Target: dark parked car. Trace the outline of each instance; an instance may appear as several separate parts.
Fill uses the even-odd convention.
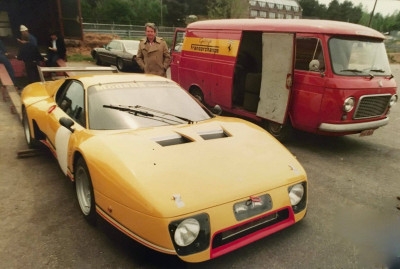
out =
[[[116,65],[119,71],[126,70],[129,68],[137,72],[141,71],[135,60],[140,41],[134,40],[113,40],[101,48],[94,48],[91,53],[92,56],[95,60],[97,65]]]

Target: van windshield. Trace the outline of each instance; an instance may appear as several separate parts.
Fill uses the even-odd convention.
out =
[[[383,42],[374,40],[360,40],[340,38],[331,38],[329,41],[329,48],[333,72],[339,75],[352,76],[386,76],[391,75],[390,66],[386,52],[385,47]]]

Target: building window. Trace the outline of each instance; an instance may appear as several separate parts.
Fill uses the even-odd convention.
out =
[[[269,14],[269,18],[274,19],[276,18],[276,16],[274,12],[270,12]]]
[[[265,18],[267,17],[267,12],[265,11],[260,11],[260,17]]]
[[[273,9],[275,7],[275,3],[268,2],[268,4],[269,8]]]
[[[283,5],[281,4],[276,4],[277,8],[280,10],[284,9],[283,8]]]
[[[256,10],[250,10],[250,16],[253,17],[257,17],[258,15],[258,11]]]
[[[249,3],[251,6],[255,6],[257,1],[252,0],[250,1],[249,2]]]
[[[280,13],[278,13],[277,16],[279,19],[284,19],[284,14]]]
[[[258,1],[259,6],[261,7],[265,7],[266,6],[266,2],[260,1]]]
[[[293,18],[291,14],[286,14],[286,19],[292,19]]]

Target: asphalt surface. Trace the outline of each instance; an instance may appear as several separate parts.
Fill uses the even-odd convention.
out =
[[[27,149],[18,115],[10,113],[10,102],[0,101],[0,268],[281,268],[320,269],[331,268],[356,269],[361,268],[388,268],[390,262],[400,255],[400,211],[395,208],[398,203],[395,197],[400,195],[400,139],[400,103],[392,109],[389,125],[377,130],[373,136],[362,138],[356,135],[334,138],[298,133],[294,141],[285,144],[305,168],[309,179],[309,204],[307,218],[294,226],[217,259],[199,264],[186,264],[176,257],[157,253],[136,243],[102,221],[95,227],[88,225],[81,216],[72,183],[64,177],[52,155],[45,150],[35,156],[27,158],[17,158],[17,151]],[[400,78],[400,66],[391,66],[396,78]]]

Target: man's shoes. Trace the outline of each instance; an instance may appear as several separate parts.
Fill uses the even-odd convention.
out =
[[[396,208],[399,210],[400,210],[400,203],[399,206],[398,204]]]
[[[397,196],[397,200],[400,200],[400,196]]]

